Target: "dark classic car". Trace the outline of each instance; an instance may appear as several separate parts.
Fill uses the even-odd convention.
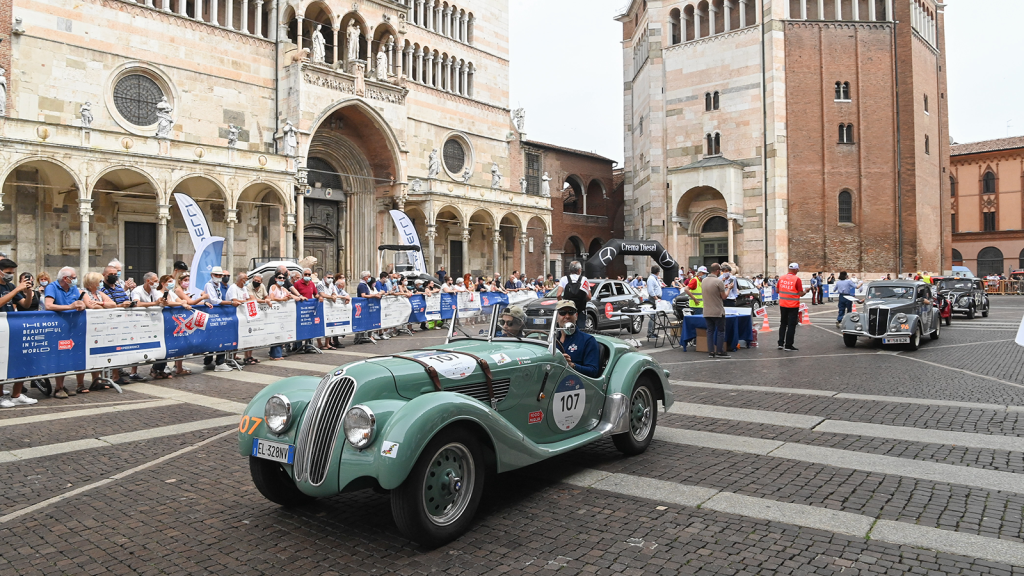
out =
[[[589,279],[592,298],[587,304],[586,316],[578,318],[584,330],[589,333],[601,330],[627,328],[632,335],[639,333],[643,324],[644,316],[621,316],[623,309],[636,309],[642,303],[642,299],[626,282],[607,279]],[[527,323],[532,327],[548,328],[557,300],[557,288],[546,293],[544,297],[533,301],[523,306],[528,318]]]
[[[762,306],[762,302],[760,290],[755,287],[752,282],[744,278],[736,277],[739,293],[736,299],[735,307],[749,307],[753,311]],[[673,307],[676,317],[681,320],[689,308],[689,296],[683,291],[673,299]]]
[[[263,497],[282,506],[298,506],[319,498],[365,489],[389,492],[394,520],[405,537],[433,548],[456,538],[470,527],[490,475],[527,466],[609,437],[625,455],[644,453],[656,433],[659,400],[667,411],[674,402],[667,372],[655,360],[616,338],[598,335],[599,371],[594,377],[584,376],[567,363],[556,337],[561,329],[571,336],[572,324],[540,331],[528,326],[514,338],[498,331],[499,310],[494,308],[489,329],[482,335],[471,334],[454,318],[445,344],[352,362],[319,377],[297,376],[282,379],[259,392],[247,405],[238,428],[238,450],[248,459],[252,480]]]
[[[931,288],[927,283],[907,280],[870,282],[865,298],[866,310],[848,314],[843,318],[842,327],[844,342],[847,347],[854,347],[860,337],[870,338],[880,344],[906,344],[913,351],[920,346],[922,335],[929,334],[932,340],[940,338],[941,320],[938,309],[934,304]]]
[[[989,298],[985,291],[984,281],[979,278],[933,277],[931,282],[943,296],[950,301],[953,313],[964,314],[968,319],[972,319],[979,313],[984,317],[988,317],[990,306]]]

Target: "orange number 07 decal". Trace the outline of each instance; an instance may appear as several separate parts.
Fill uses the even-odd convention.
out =
[[[243,416],[240,422],[239,429],[240,433],[252,435],[253,433],[260,423],[262,423],[263,419],[258,417]]]

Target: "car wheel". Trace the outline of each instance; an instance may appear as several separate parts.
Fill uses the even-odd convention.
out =
[[[982,317],[986,317],[986,319],[989,315],[989,303],[986,302],[984,310],[982,312]]]
[[[968,310],[967,315],[967,319],[974,319],[975,317],[975,309],[973,305],[971,305]]]
[[[951,312],[949,316],[945,318],[945,324],[946,326],[950,326],[951,324],[952,313]]]
[[[653,438],[657,420],[657,403],[655,394],[650,384],[646,378],[641,378],[635,383],[631,394],[628,414],[629,424],[629,431],[612,436],[614,444],[618,450],[627,455],[638,455],[645,451]]]
[[[930,338],[933,340],[938,340],[940,336],[940,333],[941,321],[937,322],[936,323],[935,328],[933,332],[931,333]]]
[[[261,494],[270,501],[285,507],[299,506],[311,502],[317,498],[301,492],[280,463],[250,456],[249,461],[250,472],[254,485]]]
[[[597,328],[597,320],[595,316],[587,312],[583,328],[584,332],[588,333],[592,333],[596,332]]]
[[[857,343],[857,335],[845,334],[843,336],[843,340],[846,347],[851,348],[855,347]]]
[[[918,349],[920,345],[921,341],[921,330],[919,324],[910,339],[910,342],[908,346],[909,350],[914,351]]]
[[[435,548],[454,540],[468,529],[482,498],[484,482],[484,453],[475,437],[459,429],[449,428],[436,436],[427,446],[405,481],[391,493],[392,512],[397,526],[406,537],[426,547]]]
[[[630,321],[629,332],[632,334],[637,334],[641,331],[643,324],[643,316],[634,316]]]

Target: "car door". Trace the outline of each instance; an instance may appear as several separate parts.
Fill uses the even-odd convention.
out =
[[[916,299],[917,313],[920,319],[922,334],[929,334],[932,329],[932,305],[925,302],[930,298],[929,289],[925,286],[919,286],[917,289]]]
[[[980,311],[984,305],[985,284],[981,279],[977,279],[973,281],[973,291],[972,289],[976,310]]]
[[[514,408],[502,414],[530,440],[538,444],[546,444],[563,440],[592,429],[598,424],[605,400],[603,380],[585,377],[568,367],[559,351],[548,361],[538,362],[538,377],[533,383],[540,382],[540,387],[530,383],[532,391],[525,394]]]
[[[613,321],[610,319],[614,317],[615,295],[613,282],[607,281],[600,284],[595,291],[593,299],[597,313],[597,317],[596,321],[598,326],[605,326]]]

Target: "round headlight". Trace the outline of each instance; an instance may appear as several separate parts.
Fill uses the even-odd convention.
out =
[[[854,322],[859,322],[860,320],[860,315],[857,313],[855,313],[851,315],[851,320]]]
[[[354,447],[361,450],[367,447],[371,442],[373,438],[375,423],[375,417],[372,411],[367,407],[363,405],[355,405],[346,414],[343,423],[344,432],[347,440]]]
[[[265,406],[265,411],[264,416],[267,427],[275,434],[281,434],[287,430],[291,423],[292,417],[291,406],[290,402],[286,396],[280,394],[276,394],[269,398]]]
[[[899,313],[895,318],[895,322],[898,323],[905,323],[908,319],[905,313]]]

